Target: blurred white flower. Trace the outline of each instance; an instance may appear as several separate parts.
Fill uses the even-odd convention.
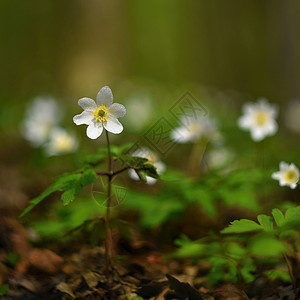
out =
[[[300,117],[299,119],[300,113],[300,100],[296,99],[293,99],[295,100],[290,101],[285,112],[285,123],[288,128],[293,131],[299,134],[300,134]]]
[[[213,169],[217,169],[221,168],[225,166],[230,162],[231,162],[234,156],[234,153],[230,149],[223,147],[222,148],[218,148],[212,149],[208,152],[207,157],[207,162],[209,167]]]
[[[288,186],[292,189],[295,189],[299,180],[299,169],[292,162],[289,166],[289,164],[284,162],[280,162],[279,167],[279,171],[272,174],[272,178],[279,181],[280,186]]]
[[[147,98],[143,95],[139,96],[141,97],[138,96],[131,98],[127,101],[126,102],[126,106],[127,114],[126,123],[129,127],[131,129],[134,131],[138,131],[142,129],[145,124],[149,121],[153,112],[153,104],[151,103],[151,99]]]
[[[49,140],[45,145],[45,150],[47,154],[47,155],[51,156],[64,154],[73,152],[77,149],[78,145],[78,141],[74,135],[69,133],[65,130],[64,129],[59,127],[56,127],[50,132],[49,136]]]
[[[96,99],[97,105],[95,101],[89,98],[85,98],[79,99],[78,103],[84,110],[81,114],[74,116],[73,120],[76,125],[81,125],[83,124],[88,125],[87,130],[87,136],[92,139],[98,138],[101,134],[103,130],[103,127],[108,131],[115,134],[120,134],[123,130],[123,126],[118,120],[118,118],[122,117],[126,114],[126,110],[124,106],[117,103],[113,103],[113,96],[111,90],[107,85],[101,89],[97,95]]]
[[[162,162],[159,159],[157,155],[148,149],[144,147],[138,149],[131,155],[134,157],[142,157],[148,159],[149,163],[151,163],[155,168],[156,166],[157,173],[160,174],[164,172],[166,168],[166,165]],[[134,180],[139,181],[140,179],[138,175],[134,169],[130,169],[128,172],[129,176]],[[153,178],[149,176],[146,176],[146,183],[150,185],[156,183],[157,179]]]
[[[278,126],[275,120],[278,114],[278,110],[277,106],[273,104],[269,104],[265,98],[261,98],[255,103],[245,103],[242,108],[243,114],[238,120],[238,124],[240,128],[250,131],[251,136],[254,141],[259,141],[263,140],[266,136],[270,136],[274,135],[277,131]]]
[[[217,129],[216,121],[206,116],[196,116],[194,117],[185,117],[181,118],[181,122],[182,126],[175,128],[171,133],[171,139],[178,143],[182,143],[195,142],[204,137],[215,142],[216,142],[221,140],[221,136]]]
[[[25,119],[22,125],[21,131],[25,139],[29,141],[33,146],[38,147],[45,143],[51,130],[60,120],[62,116],[62,112],[59,108],[57,103],[54,99],[50,98],[36,97],[30,104],[27,109]]]

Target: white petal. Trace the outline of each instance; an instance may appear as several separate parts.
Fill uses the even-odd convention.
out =
[[[84,97],[86,98],[82,98],[78,100],[78,102],[79,106],[80,106],[85,110],[90,111],[94,111],[97,106],[94,100],[90,98]]]
[[[279,167],[281,172],[284,171],[286,171],[289,167],[288,163],[282,161],[281,163],[280,161]]]
[[[149,176],[146,176],[146,184],[151,185],[155,184],[157,181],[158,180]]]
[[[286,181],[284,179],[280,179],[279,184],[281,186],[285,186],[286,185]]]
[[[138,175],[134,169],[129,169],[128,174],[130,178],[136,181],[139,181],[140,179]]]
[[[97,95],[97,102],[98,106],[102,105],[106,106],[106,108],[110,107],[113,102],[113,97],[111,89],[107,86],[106,86],[102,88],[101,89]]]
[[[109,114],[116,118],[118,118],[123,117],[126,113],[126,108],[122,105],[118,103],[114,103],[110,106],[109,110]]]
[[[282,177],[282,173],[280,172],[276,172],[272,174],[272,178],[278,180]]]
[[[90,124],[87,128],[87,136],[92,139],[94,139],[98,138],[101,134],[103,130],[103,126],[101,125],[97,125],[93,123],[94,124]]]
[[[110,116],[109,115],[107,122],[103,123],[104,128],[108,131],[112,133],[117,134],[121,133],[123,131],[123,127],[122,125],[117,119]]]
[[[261,141],[266,135],[265,131],[261,128],[252,128],[251,132],[251,136],[254,141]]]
[[[166,169],[166,165],[162,162],[160,161],[156,161],[158,162],[154,163],[155,168],[156,166],[157,172],[159,174],[163,173]]]
[[[292,183],[291,185],[290,183],[290,188],[293,189],[295,189],[297,185],[296,183]]]
[[[92,122],[94,118],[93,113],[90,111],[83,111],[82,113],[73,117],[73,121],[76,125],[80,125],[84,124],[88,125],[92,124]]]
[[[266,132],[267,132],[269,136],[273,135],[277,132],[278,126],[276,122],[274,121],[276,120],[272,120],[265,126]]]
[[[253,123],[252,116],[250,115],[245,115],[241,116],[238,120],[238,125],[240,128],[247,129],[251,127]]]
[[[179,127],[173,130],[172,129],[171,135],[171,139],[176,142],[179,143],[186,143],[190,141],[192,137],[189,130],[185,127]]]

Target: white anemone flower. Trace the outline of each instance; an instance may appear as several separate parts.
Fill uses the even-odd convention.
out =
[[[70,153],[76,151],[78,144],[77,138],[72,134],[71,134],[64,129],[59,127],[55,127],[50,133],[49,136],[49,140],[45,145],[45,150],[48,156],[52,156]]]
[[[98,93],[96,99],[96,103],[93,99],[85,98],[79,99],[78,103],[84,110],[81,114],[74,116],[73,120],[76,125],[81,125],[83,124],[88,125],[87,130],[87,136],[92,139],[98,138],[101,134],[104,128],[108,131],[114,134],[118,134],[122,132],[123,128],[122,124],[118,120],[118,118],[122,117],[126,114],[126,110],[124,106],[117,103],[113,103],[113,96],[111,90],[108,86],[104,86]]]
[[[165,164],[159,160],[158,156],[147,148],[143,147],[138,149],[131,155],[134,157],[142,157],[148,159],[149,163],[150,163],[155,167],[158,174],[160,174],[164,172],[166,168]],[[140,179],[137,173],[134,169],[130,169],[128,172],[129,176],[135,181],[139,181]],[[146,176],[146,183],[150,185],[156,183],[157,179],[153,178],[149,176]]]
[[[223,147],[221,148],[215,148],[210,150],[207,155],[207,161],[210,168],[214,169],[218,169],[222,168],[227,165],[233,160],[234,156],[234,154],[232,150],[228,148]]]
[[[196,142],[202,138],[206,138],[215,142],[222,140],[219,131],[218,133],[217,126],[215,120],[206,116],[186,117],[181,117],[181,122],[182,126],[178,127],[171,131],[171,139],[178,143],[182,143],[182,144],[190,142]]]
[[[26,113],[26,117],[22,125],[21,131],[25,139],[29,141],[33,146],[38,147],[45,143],[48,139],[49,133],[54,126],[60,121],[62,116],[62,112],[59,108],[57,102],[52,98],[36,97],[30,104],[27,109]]]
[[[282,186],[288,186],[292,189],[295,189],[299,180],[299,169],[293,163],[289,164],[284,162],[280,162],[279,167],[279,171],[272,174],[272,178],[276,180],[279,180],[279,185]]]
[[[255,103],[245,103],[242,109],[244,114],[238,119],[238,124],[240,128],[250,131],[251,136],[253,140],[257,142],[263,140],[267,136],[273,136],[277,131],[278,127],[275,119],[278,114],[278,109],[276,105],[268,103],[267,99],[261,98]]]

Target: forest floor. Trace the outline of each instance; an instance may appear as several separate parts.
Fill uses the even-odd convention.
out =
[[[91,248],[88,244],[77,243],[73,240],[63,244],[45,245],[50,249],[32,247],[27,240],[28,233],[20,223],[13,218],[3,217],[1,220],[0,279],[2,299],[23,299],[119,299],[138,300],[142,299],[173,300],[189,299],[193,300],[206,299],[212,300],[227,299],[235,300],[244,299],[290,300],[295,299],[295,290],[291,285],[276,281],[272,284],[263,276],[259,277],[253,282],[247,285],[241,284],[223,283],[211,289],[208,284],[207,276],[210,266],[206,261],[194,263],[190,261],[169,259],[160,251],[159,242],[154,243],[140,236],[129,241],[116,235],[114,239],[115,243],[114,247],[115,251],[113,269],[111,273],[111,281],[108,285],[105,267],[105,250],[102,246]],[[297,279],[298,284],[297,291],[300,295],[300,275]]]

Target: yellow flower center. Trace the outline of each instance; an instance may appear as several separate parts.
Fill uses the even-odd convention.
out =
[[[102,122],[104,122],[108,120],[108,115],[109,117],[108,109],[104,106],[106,105],[100,105],[98,108],[97,107],[93,113],[95,119],[101,123]]]
[[[73,141],[71,137],[62,135],[62,136],[57,137],[54,142],[55,143],[55,147],[57,150],[58,151],[62,153],[64,152],[68,152],[72,149],[73,145]]]
[[[200,132],[202,128],[200,127],[202,127],[201,124],[197,123],[199,122],[195,122],[191,124],[188,126],[188,129],[192,134]]]
[[[293,170],[289,170],[291,169],[287,170],[283,175],[283,178],[286,182],[291,183],[292,183],[296,182],[298,178],[297,173]]]
[[[256,124],[259,126],[262,126],[266,124],[269,120],[270,119],[269,114],[264,111],[260,111],[256,112],[255,116],[254,116]]]
[[[146,156],[146,159],[147,157],[149,163],[151,164],[155,164],[157,161],[158,160],[156,155],[152,153],[148,153]]]

